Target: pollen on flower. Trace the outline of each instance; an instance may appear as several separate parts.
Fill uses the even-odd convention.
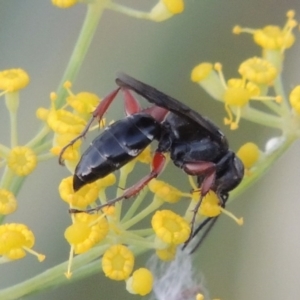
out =
[[[268,61],[258,57],[254,57],[249,59],[248,59],[241,64],[238,70],[242,77],[257,84],[265,84],[267,85],[272,83],[276,77],[278,73],[276,68],[269,62]]]
[[[28,75],[24,70],[20,69],[9,69],[0,72],[0,89],[9,92],[13,92],[24,88],[28,85],[30,80]]]
[[[248,142],[240,147],[240,148],[237,152],[237,156],[241,159],[246,169],[249,169],[253,167],[258,160],[260,156],[260,151],[257,145],[251,142]]]
[[[181,197],[182,193],[181,191],[170,185],[162,181],[156,179],[152,179],[148,185],[148,186],[151,192],[153,192],[156,196],[169,203],[175,203],[179,201]]]
[[[16,210],[17,206],[17,202],[15,197],[14,194],[9,191],[5,189],[0,189],[0,214],[5,215],[13,213]]]
[[[96,201],[97,198],[99,193],[99,189],[97,181],[86,185],[76,192],[74,192],[73,187],[73,178],[74,177],[70,176],[68,177],[63,179],[60,184],[59,187],[59,192],[60,196],[64,201],[68,203],[73,207],[84,208],[88,205]]]
[[[228,114],[228,118],[224,118],[225,125],[230,125],[230,129],[234,130],[238,128],[238,124],[240,120],[241,114],[241,108],[247,104],[251,98],[259,95],[260,91],[259,87],[255,84],[251,82],[245,83],[246,80],[233,78],[233,79],[228,80],[228,86],[224,93],[223,97],[225,104],[225,109]],[[233,114],[231,110],[232,106],[236,108],[236,121],[233,120]]]
[[[187,221],[180,216],[173,212],[169,210],[160,210],[155,213],[152,218],[151,223],[154,230],[158,238],[164,242],[168,244],[173,244],[177,245],[182,243],[186,241],[190,234],[190,227]]]
[[[85,213],[81,213],[74,216],[74,223],[67,228],[64,235],[66,239],[73,248],[75,254],[78,254],[86,252],[96,244],[105,238],[108,232],[109,228],[108,222],[107,222],[106,218],[102,217],[98,214],[94,215],[90,215]]]
[[[128,280],[127,278],[126,284],[126,288],[130,293],[139,295],[144,296],[150,293],[152,289],[154,280],[152,273],[147,269],[145,268],[141,268],[137,270],[136,270]]]
[[[289,96],[289,101],[292,107],[297,114],[300,115],[300,85],[298,85],[292,90]]]
[[[19,176],[25,176],[31,173],[35,168],[37,164],[37,157],[36,155],[31,148],[23,146],[18,146],[13,148],[12,148],[7,158],[7,164],[10,169],[16,174]]]
[[[11,223],[9,224],[0,225],[0,255],[5,257],[11,260],[15,260],[23,258],[26,254],[26,251],[32,254],[37,256],[41,262],[45,257],[42,255],[37,253],[31,249],[33,246],[35,241],[33,233],[28,228],[28,227],[22,224]]]
[[[68,8],[76,4],[77,4],[78,0],[52,0],[52,4],[55,6],[59,7],[60,8]]]
[[[102,268],[105,275],[111,279],[117,281],[124,280],[128,279],[133,270],[134,264],[134,256],[131,250],[127,247],[121,244],[117,244],[112,246],[106,250],[102,258]]]

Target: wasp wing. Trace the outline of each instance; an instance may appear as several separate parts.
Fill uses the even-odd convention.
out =
[[[139,81],[128,75],[123,73],[119,73],[116,79],[117,85],[132,90],[143,97],[149,102],[154,104],[160,107],[162,107],[192,123],[196,123],[196,125],[200,126],[207,131],[208,135],[214,140],[224,145],[228,145],[227,139],[217,126],[209,120],[187,106],[181,102],[171,97],[144,83]]]

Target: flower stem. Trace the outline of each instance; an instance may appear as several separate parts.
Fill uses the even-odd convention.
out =
[[[0,290],[0,299],[4,299],[8,300],[19,299],[30,294],[40,292],[55,286],[60,286],[77,281],[97,273],[100,273],[101,271],[99,260],[94,261],[97,258],[104,252],[108,245],[101,245],[103,246],[96,247],[92,249],[87,253],[79,255],[74,258],[72,266],[73,272],[71,279],[67,279],[64,275],[64,273],[67,269],[68,262],[65,262],[43,272],[34,277],[16,285]],[[132,249],[135,255],[139,255],[147,250],[136,247]]]
[[[57,91],[57,102],[56,100],[57,107],[61,107],[65,98],[67,95],[67,91],[63,87],[64,82],[68,80],[73,82],[81,66],[87,52],[92,41],[93,37],[98,25],[99,21],[106,6],[109,1],[107,0],[103,0],[101,1],[95,1],[92,3],[88,4],[88,8],[86,17],[78,39],[71,57],[67,67],[61,81]]]

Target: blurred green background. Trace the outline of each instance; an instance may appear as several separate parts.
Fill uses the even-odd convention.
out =
[[[237,24],[245,27],[258,28],[270,24],[283,25],[286,20],[285,13],[291,8],[300,14],[300,3],[296,0],[277,1],[273,0],[256,1],[220,0],[185,0],[186,7],[183,13],[165,22],[159,23],[131,18],[112,11],[105,11],[88,54],[73,88],[73,92],[88,91],[103,96],[115,87],[114,80],[116,72],[123,71],[165,92],[186,103],[218,124],[228,137],[232,149],[236,150],[242,144],[248,141],[257,142],[262,149],[267,139],[279,133],[242,120],[239,131],[231,132],[222,125],[224,110],[222,105],[214,101],[195,84],[190,81],[190,72],[195,65],[203,61],[222,62],[226,78],[237,76],[238,64],[248,58],[262,53],[259,47],[253,44],[251,36],[246,34],[236,36],[231,33],[232,27]],[[274,166],[267,175],[228,207],[238,216],[244,216],[245,223],[243,227],[238,226],[228,218],[223,216],[202,247],[194,255],[195,263],[206,278],[211,296],[222,300],[285,299],[300,299],[300,261],[299,257],[300,241],[300,195],[299,191],[300,173],[300,144],[298,141]],[[21,67],[27,71],[31,78],[31,83],[21,94],[19,118],[20,142],[25,143],[35,134],[40,125],[34,114],[38,106],[49,107],[49,92],[56,90],[73,48],[84,18],[86,5],[78,5],[71,9],[62,10],[52,6],[50,1],[14,0],[9,1],[1,0],[0,5],[0,69]],[[15,214],[7,218],[7,222],[23,222],[31,228],[36,236],[35,250],[47,254],[47,259],[41,264],[32,257],[0,266],[0,287],[6,287],[33,276],[54,265],[68,259],[69,247],[63,236],[64,230],[70,223],[66,204],[61,201],[57,191],[58,182],[69,173],[52,160],[40,164],[35,172],[27,178],[18,198],[19,208]],[[110,281],[100,273],[82,281],[26,298],[31,300],[46,299],[139,299],[139,297],[128,294],[123,283]],[[298,31],[296,45],[286,52],[283,76],[286,91],[300,83],[299,69],[300,35]],[[9,141],[8,115],[4,107],[4,101],[0,101],[0,130],[1,144]],[[183,183],[183,173],[176,169],[175,178],[168,170],[160,177],[185,190],[191,189]],[[157,2],[148,0],[125,0],[119,2],[131,7],[148,10]],[[113,105],[110,117],[121,118],[123,114],[121,104]],[[144,255],[138,263],[142,265],[149,255]]]

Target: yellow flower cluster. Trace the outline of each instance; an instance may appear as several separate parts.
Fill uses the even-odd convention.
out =
[[[5,97],[5,102],[10,118],[10,147],[0,143],[0,157],[1,159],[0,166],[5,168],[1,178],[0,189],[0,214],[4,216],[14,213],[18,207],[16,196],[16,183],[20,184],[24,178],[33,172],[42,157],[38,149],[33,147],[33,144],[29,142],[25,145],[19,145],[18,137],[17,124],[18,119],[17,115],[19,104],[20,91],[28,85],[30,80],[29,76],[26,71],[20,69],[9,69],[0,72],[0,89],[4,91],[0,95]],[[24,258],[27,252],[37,256],[39,261],[43,261],[45,256],[36,252],[32,248],[34,245],[35,239],[33,233],[26,225],[17,223],[9,223],[0,225],[0,263]]]
[[[279,118],[273,115],[274,112],[281,117],[288,118],[287,111],[288,104],[282,92],[281,78],[282,66],[284,59],[284,52],[294,44],[295,40],[293,30],[297,25],[297,21],[294,19],[295,15],[294,11],[287,12],[287,22],[283,28],[276,26],[267,26],[261,29],[252,29],[235,26],[233,31],[236,35],[245,32],[252,34],[255,42],[262,48],[262,57],[257,56],[249,58],[242,62],[238,68],[239,78],[232,78],[226,81],[222,72],[222,67],[220,63],[213,64],[206,62],[197,65],[192,71],[191,76],[191,80],[197,83],[209,93],[215,99],[224,103],[227,115],[224,119],[224,123],[234,130],[238,128],[242,117],[260,124],[277,128],[282,128],[282,123]],[[272,114],[261,111],[249,105],[253,101],[260,101],[271,110]],[[297,99],[296,92],[290,96],[290,103],[295,112],[299,111],[299,105]],[[271,86],[275,92],[275,96],[268,95]]]

